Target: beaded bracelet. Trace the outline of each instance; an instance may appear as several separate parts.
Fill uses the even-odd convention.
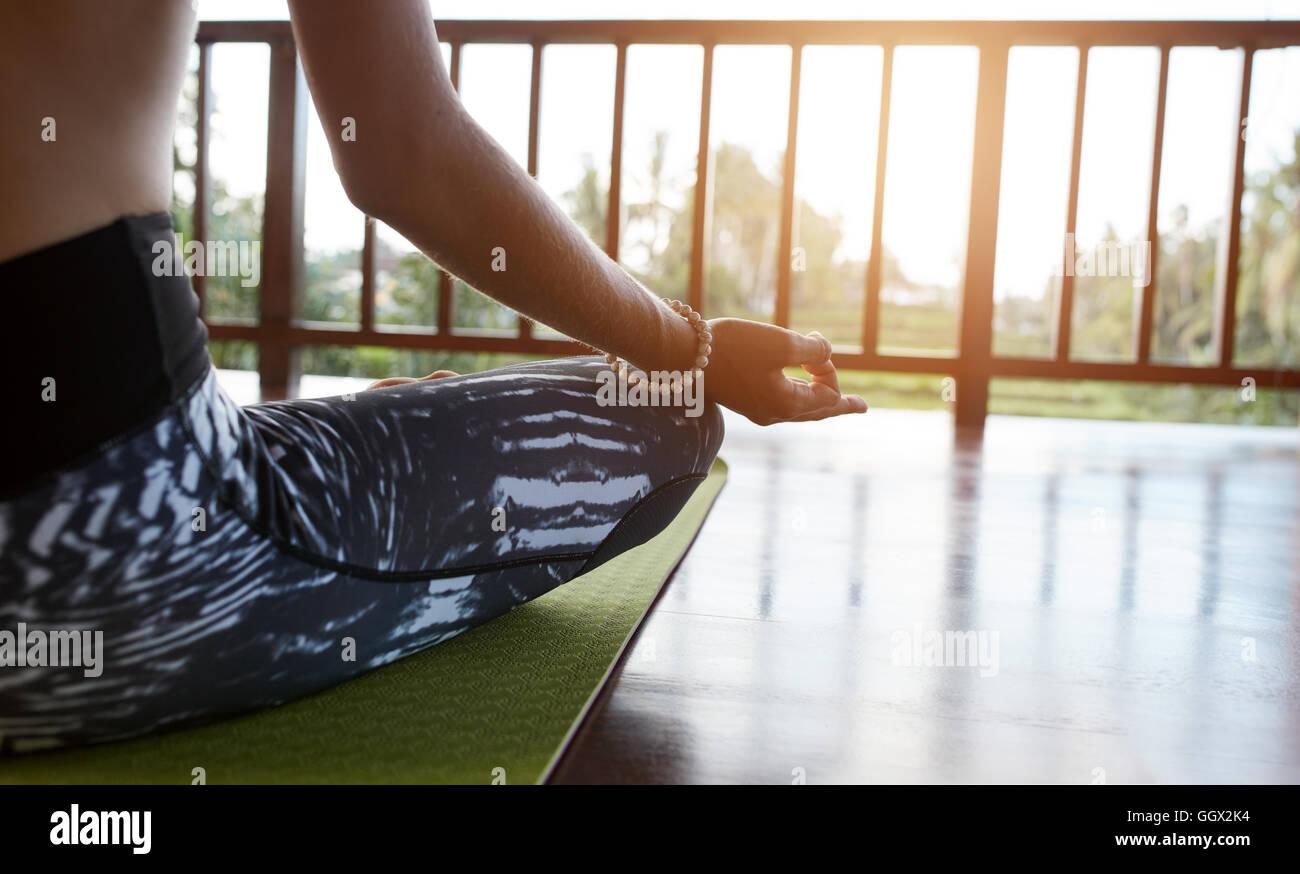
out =
[[[690,306],[680,301],[663,298],[669,307],[688,322],[697,333],[698,343],[692,370],[684,372],[680,378],[680,383],[674,378],[650,381],[644,373],[630,369],[628,364],[612,353],[605,354],[605,361],[615,369],[621,379],[626,379],[629,385],[636,385],[645,381],[649,387],[657,390],[666,397],[678,392],[683,392],[703,375],[703,370],[707,367],[711,350],[712,332],[706,320]]]

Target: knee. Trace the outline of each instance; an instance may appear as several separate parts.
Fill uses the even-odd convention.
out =
[[[711,401],[696,407],[654,408],[632,411],[628,421],[633,421],[640,440],[648,448],[644,461],[653,485],[657,486],[678,479],[690,477],[698,478],[708,474],[719,452],[724,436],[724,422],[720,407]]]
[[[643,544],[665,530],[679,514],[707,476],[720,448],[723,435],[723,422],[720,410],[713,404],[707,404],[702,415],[688,419],[690,439],[679,444],[678,450],[686,455],[674,455],[685,463],[656,465],[649,471],[654,486],[626,509],[578,573],[585,573],[620,554]]]
[[[721,406],[708,400],[702,407],[701,414],[693,419],[695,430],[695,440],[698,454],[696,466],[692,469],[698,473],[707,473],[718,453],[725,433],[725,428]]]

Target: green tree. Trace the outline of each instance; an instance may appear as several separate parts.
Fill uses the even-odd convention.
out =
[[[1300,199],[1300,133],[1298,129],[1294,137],[1291,161],[1252,180],[1247,190],[1240,241],[1237,336],[1236,345],[1238,361],[1243,364],[1288,367],[1300,366]]]

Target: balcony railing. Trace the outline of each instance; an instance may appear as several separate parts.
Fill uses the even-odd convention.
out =
[[[710,124],[715,45],[784,45],[790,47],[787,135],[781,188],[780,243],[776,250],[774,323],[789,325],[791,298],[791,252],[802,49],[814,45],[881,46],[883,53],[877,144],[862,144],[877,150],[872,227],[863,298],[861,349],[837,349],[836,362],[846,368],[950,375],[957,380],[956,423],[983,426],[991,377],[1077,379],[1238,386],[1249,376],[1261,387],[1300,388],[1300,369],[1235,367],[1233,363],[1245,137],[1237,137],[1232,151],[1231,194],[1217,259],[1211,365],[1205,366],[1153,363],[1151,348],[1156,281],[1143,286],[1135,306],[1136,356],[1131,362],[1080,361],[1070,357],[1074,278],[1063,275],[1055,307],[1053,355],[1042,360],[993,354],[994,276],[1009,51],[1013,46],[1068,46],[1079,50],[1066,232],[1075,231],[1089,48],[1105,46],[1144,46],[1159,49],[1160,62],[1145,239],[1155,241],[1170,49],[1197,45],[1242,51],[1238,124],[1247,120],[1254,52],[1300,44],[1300,22],[1109,21],[1105,22],[877,21],[440,21],[439,38],[450,46],[450,75],[458,88],[463,46],[476,43],[515,43],[532,46],[527,167],[536,176],[543,48],[552,44],[607,44],[617,48],[605,251],[618,257],[626,61],[628,45],[694,44],[702,47],[703,57],[688,299],[702,310],[705,285]],[[976,46],[979,54],[969,212],[955,356],[895,355],[879,351],[882,240],[894,47],[914,45]],[[572,341],[534,335],[526,318],[512,337],[453,328],[451,277],[442,273],[435,329],[427,333],[385,331],[375,325],[375,230],[367,218],[362,257],[360,324],[357,328],[308,325],[294,320],[295,300],[301,289],[307,95],[288,22],[203,22],[199,28],[195,237],[205,241],[211,200],[209,145],[212,113],[211,54],[215,42],[266,43],[270,48],[269,106],[260,317],[256,324],[211,324],[212,339],[256,342],[263,398],[288,397],[295,386],[294,351],[308,345],[358,345],[525,354],[575,355],[584,348]],[[1147,269],[1154,278],[1158,246],[1153,244]],[[193,278],[201,299],[206,286],[202,276]]]

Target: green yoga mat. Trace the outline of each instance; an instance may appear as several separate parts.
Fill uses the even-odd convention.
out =
[[[207,783],[395,783],[514,784],[543,782],[667,579],[687,551],[725,480],[727,466],[720,460],[668,528],[648,542],[492,622],[334,688],[273,709],[193,729],[105,745],[0,760],[0,783],[192,783],[199,767]]]

